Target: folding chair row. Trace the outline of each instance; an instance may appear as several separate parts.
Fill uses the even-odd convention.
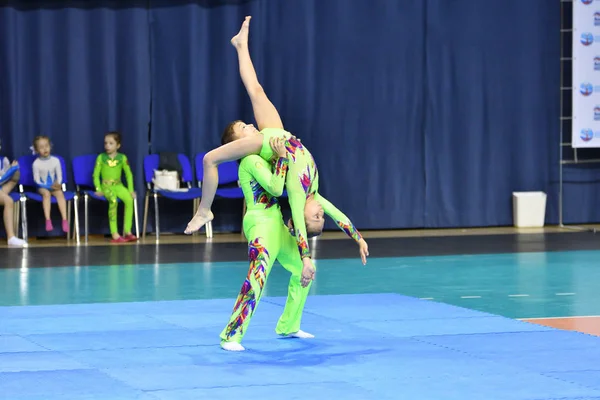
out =
[[[155,171],[159,166],[160,159],[158,154],[152,154],[144,157],[144,177],[146,185],[143,226],[142,234],[144,238],[147,231],[147,221],[150,197],[154,199],[155,232],[158,239],[160,234],[159,197],[177,201],[193,201],[192,216],[197,210],[202,194],[203,158],[206,153],[197,154],[194,159],[195,168],[197,179],[197,185],[193,186],[194,176],[191,163],[186,155],[179,153],[178,159],[182,169],[181,180],[185,187],[180,191],[169,191],[155,188],[153,180]],[[71,209],[74,209],[74,228],[72,236],[80,240],[78,204],[81,196],[84,200],[84,236],[87,243],[89,232],[89,200],[93,199],[98,201],[107,202],[105,197],[96,195],[93,175],[97,154],[91,154],[75,157],[72,162],[74,181],[77,191],[70,191],[66,190],[68,176],[64,157],[54,155],[60,160],[63,171],[63,178],[62,189],[68,205],[68,220],[71,227]],[[19,193],[11,193],[11,198],[20,204],[15,213],[16,226],[21,218],[21,228],[23,232],[23,239],[27,241],[27,227],[26,204],[28,200],[42,202],[42,196],[35,190],[36,186],[33,177],[32,166],[36,156],[28,155],[19,158],[20,172]],[[219,186],[216,195],[221,198],[244,200],[242,214],[244,214],[246,206],[243,194],[238,181],[238,162],[231,161],[219,165]],[[136,235],[139,238],[139,217],[137,204],[134,200],[134,207]],[[206,225],[206,237],[213,238],[212,222]],[[56,204],[56,199],[52,196],[52,203]]]

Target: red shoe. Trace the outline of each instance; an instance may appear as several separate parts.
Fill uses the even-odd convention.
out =
[[[130,242],[134,242],[138,240],[138,239],[135,235],[131,234],[129,234],[124,237],[125,241]]]
[[[114,239],[113,239],[109,242],[112,243],[126,243],[127,241],[126,239],[120,236],[118,237],[120,238]]]

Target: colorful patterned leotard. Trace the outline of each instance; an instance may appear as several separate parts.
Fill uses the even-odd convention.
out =
[[[270,145],[270,137],[276,137],[285,139],[285,146],[289,154],[290,164],[286,179],[286,188],[288,193],[297,244],[302,258],[311,256],[307,241],[306,225],[304,215],[304,209],[308,196],[313,195],[315,200],[321,204],[325,213],[333,219],[336,223],[346,234],[357,242],[363,238],[348,218],[330,202],[318,194],[318,171],[313,157],[307,148],[299,141],[293,138],[290,133],[282,129],[266,128],[261,131],[264,137],[260,157],[268,161],[272,160],[274,155]]]

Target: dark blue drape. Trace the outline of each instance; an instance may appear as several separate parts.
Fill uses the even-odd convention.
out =
[[[600,221],[600,210],[598,206],[600,203],[600,170],[598,164],[585,164],[575,165],[572,164],[564,166],[563,179],[563,221],[567,224],[579,224],[592,223]],[[556,177],[556,182],[552,182],[556,190],[556,196],[558,196],[558,182]],[[550,221],[554,223],[558,222],[558,216],[552,215]],[[558,177],[558,164],[553,169]]]
[[[519,1],[428,0],[426,63],[427,73],[427,114],[425,129],[426,227],[511,225],[512,221],[512,207],[511,192],[516,191],[550,191],[551,170],[558,162],[559,124],[559,3],[541,0]],[[550,192],[551,210],[555,210],[556,193]]]
[[[35,135],[46,134],[52,139],[54,153],[62,155],[68,162],[77,155],[103,152],[103,135],[110,130],[119,130],[123,136],[122,150],[129,158],[136,180],[136,188],[143,193],[141,166],[143,156],[148,152],[148,132],[150,91],[149,42],[146,10],[142,8],[42,8],[48,3],[41,3],[36,8],[29,2],[29,8],[0,7],[0,107],[0,133],[3,146],[2,153],[17,157],[27,153]],[[98,213],[99,221],[92,220],[93,232],[108,232],[105,207],[96,207],[91,210]],[[43,217],[32,214],[29,219],[31,233],[36,234],[36,225],[43,226]],[[32,206],[28,209],[34,214],[36,208]]]
[[[132,2],[94,2],[95,7],[61,8],[0,8],[0,126],[4,151],[16,156],[27,152],[34,135],[46,131],[53,139],[56,152],[68,157],[102,150],[102,134],[110,128],[124,131],[124,149],[132,161],[139,189],[142,181],[142,157],[148,152],[148,123],[151,123],[151,152],[180,151],[191,157],[218,146],[222,128],[233,119],[252,121],[252,110],[238,74],[236,55],[228,40],[238,31],[244,15],[252,15],[251,52],[261,83],[279,110],[287,129],[298,135],[313,153],[320,169],[322,194],[336,204],[362,229],[508,225],[512,223],[511,192],[541,190],[548,192],[548,222],[556,222],[559,130],[559,5],[540,0],[471,1],[467,0],[351,0],[264,0],[178,1],[151,0]],[[241,202],[216,200],[216,229],[240,230]],[[181,232],[192,213],[190,208],[163,208],[161,228],[168,231]],[[589,208],[568,211],[573,221],[592,216]],[[94,229],[105,230],[104,222]],[[592,188],[587,198],[595,198]]]

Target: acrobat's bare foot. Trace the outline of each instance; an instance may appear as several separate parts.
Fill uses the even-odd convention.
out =
[[[209,210],[198,209],[195,215],[192,219],[188,224],[186,229],[184,233],[189,235],[199,230],[203,226],[214,219],[214,214]]]
[[[240,31],[231,39],[231,44],[238,49],[248,44],[249,28],[251,16],[247,16],[242,24]]]

